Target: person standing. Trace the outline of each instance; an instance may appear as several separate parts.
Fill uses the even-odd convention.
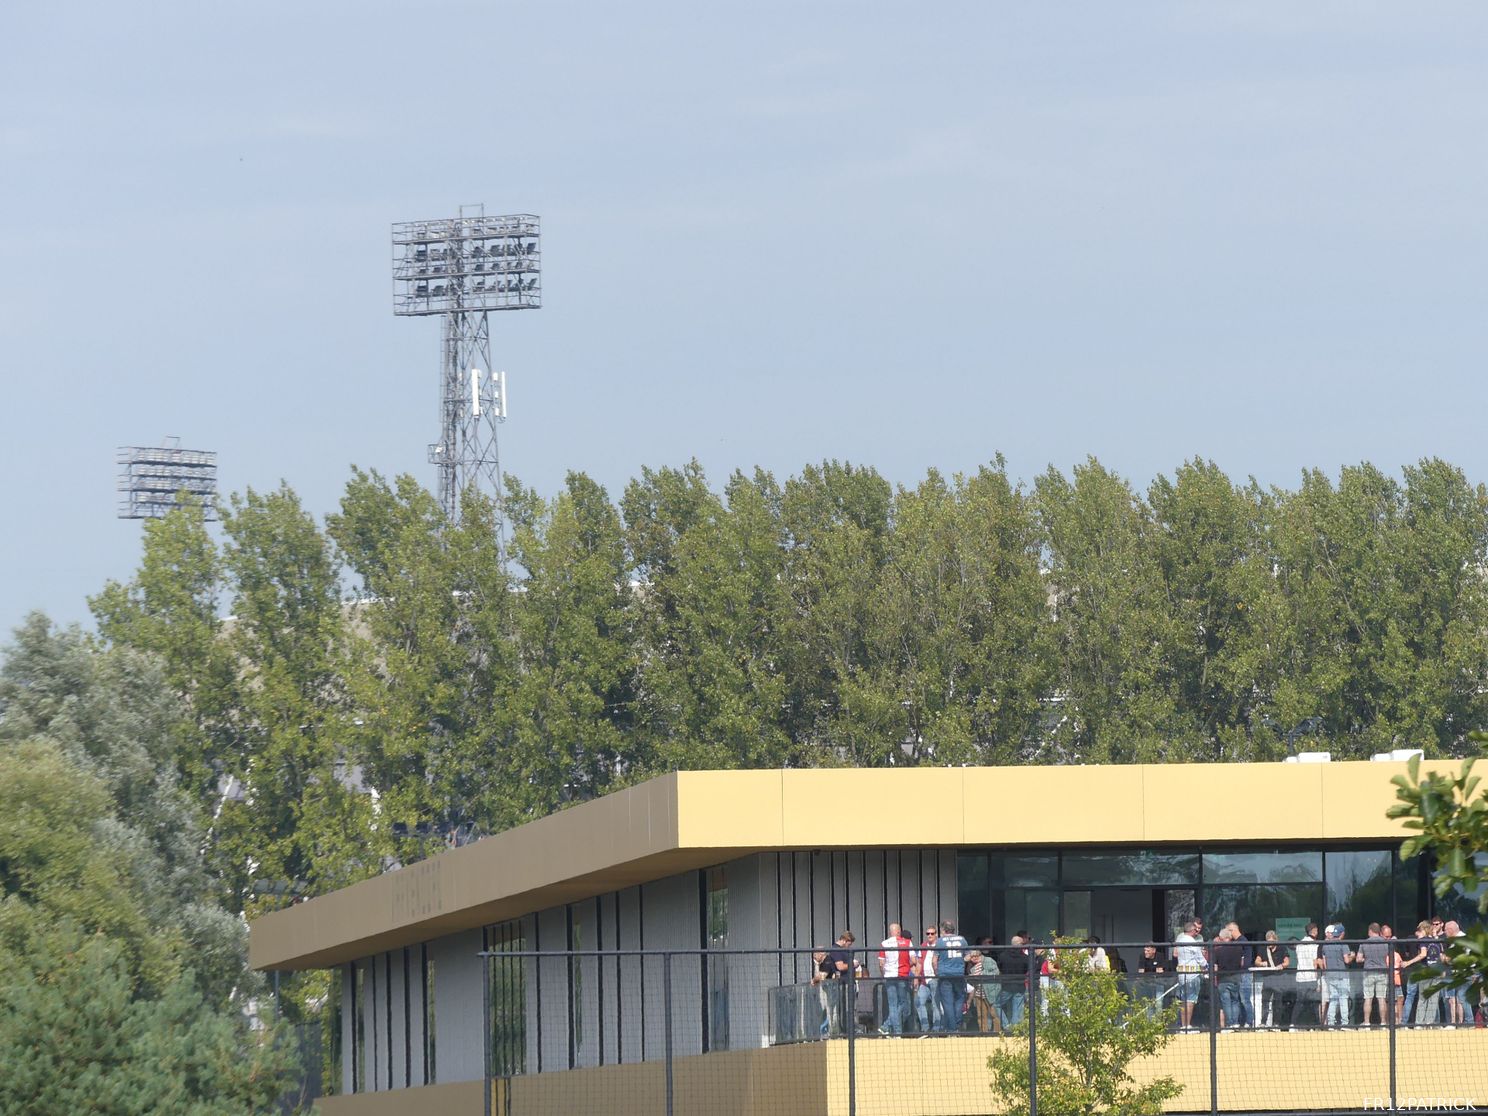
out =
[[[1237,922],[1232,921],[1226,925],[1232,941],[1236,943],[1240,951],[1241,966],[1239,984],[1239,1005],[1238,1026],[1250,1028],[1256,1023],[1257,1009],[1252,972],[1254,960],[1254,950],[1240,929]]]
[[[1349,980],[1348,965],[1354,960],[1354,953],[1342,939],[1346,930],[1342,924],[1330,924],[1325,931],[1325,941],[1319,951],[1319,966],[1322,970],[1325,1000],[1324,1027],[1335,1026],[1341,1028],[1349,1024]]]
[[[938,1028],[937,974],[938,958],[938,927],[932,926],[925,929],[925,937],[918,947],[914,973],[915,977],[915,1006],[921,1038]]]
[[[839,978],[839,972],[829,950],[816,950],[813,954],[813,973],[811,983],[818,988],[818,995],[823,1014],[819,1030],[824,1037],[841,1034],[844,988]]]
[[[1421,994],[1421,985],[1412,979],[1426,962],[1428,955],[1428,940],[1431,927],[1429,922],[1421,921],[1416,928],[1416,941],[1400,948],[1397,966],[1404,990],[1404,996],[1400,1022],[1411,1027],[1422,1021],[1424,1000]],[[1435,1022],[1435,1002],[1433,1002],[1433,1013],[1430,1022]]]
[[[1207,965],[1202,942],[1198,936],[1199,924],[1195,919],[1184,923],[1182,931],[1175,937],[1175,960],[1178,977],[1178,996],[1180,1008],[1180,1025],[1185,1031],[1192,1028],[1192,1019],[1197,1001],[1201,975]]]
[[[1362,986],[1363,1008],[1362,1022],[1366,1026],[1380,1026],[1386,1024],[1386,1010],[1391,998],[1390,994],[1391,946],[1382,936],[1380,923],[1371,923],[1367,930],[1367,938],[1359,947],[1358,954],[1363,966],[1363,979]],[[1371,1023],[1371,1002],[1375,1005],[1374,1018],[1378,1021]]]
[[[1216,985],[1219,1013],[1219,1028],[1239,1027],[1242,1018],[1241,997],[1241,977],[1244,969],[1242,948],[1234,939],[1230,926],[1220,928],[1210,952],[1212,966],[1216,973]]]
[[[1020,930],[1012,936],[1009,948],[1003,951],[999,965],[1003,979],[1002,1012],[1002,1022],[1004,1029],[1017,1026],[1022,1020],[1027,1007],[1029,978],[1028,932]]]
[[[911,940],[903,934],[901,925],[895,922],[888,925],[888,936],[881,943],[877,958],[886,993],[887,1013],[883,1033],[894,1036],[902,1035],[905,1021],[909,1011],[910,981],[913,976],[917,956]]]
[[[1440,918],[1435,918],[1425,926],[1422,969],[1431,976],[1421,990],[1418,1018],[1419,1025],[1435,1025],[1439,1019],[1445,1023],[1448,1018],[1441,1006],[1443,994],[1436,982],[1444,973],[1444,948],[1443,944],[1444,924]]]
[[[940,1009],[940,1029],[947,1034],[960,1029],[962,1017],[966,1007],[966,965],[969,942],[957,932],[953,920],[943,920],[940,925],[940,934],[937,948],[940,954],[937,964],[938,987],[936,995]]]
[[[1447,1005],[1446,1022],[1451,1026],[1472,1025],[1473,1015],[1469,1002],[1469,988],[1466,984],[1442,992]],[[1465,936],[1456,920],[1449,920],[1444,924],[1442,934],[1444,948],[1454,938]]]
[[[1280,943],[1275,929],[1266,932],[1264,944],[1256,951],[1252,968],[1259,996],[1256,1018],[1259,1026],[1270,1028],[1287,1025],[1295,999],[1285,979],[1290,960],[1287,951]]]
[[[1316,936],[1319,931],[1317,924],[1309,923],[1303,938],[1296,944],[1296,999],[1293,1006],[1290,1023],[1291,1029],[1318,1027],[1322,1024],[1321,1006],[1318,981],[1320,961]]]

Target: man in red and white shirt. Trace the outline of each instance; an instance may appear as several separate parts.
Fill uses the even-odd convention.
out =
[[[903,934],[901,925],[896,922],[888,925],[888,937],[882,942],[877,958],[887,997],[887,1017],[881,1032],[893,1036],[900,1036],[909,1010],[909,980],[914,974],[917,957],[912,940]]]

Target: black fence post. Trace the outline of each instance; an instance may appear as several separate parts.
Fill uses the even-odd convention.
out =
[[[1395,979],[1400,978],[1400,971],[1394,967],[1399,960],[1392,943],[1388,970],[1390,974],[1386,981],[1386,990],[1388,1002],[1384,1007],[1387,1016],[1389,1071],[1389,1099],[1391,1112],[1397,1111],[1397,1024],[1396,1009],[1398,1000],[1394,983]],[[1367,1024],[1368,1000],[1365,1004],[1366,1020]]]
[[[673,1051],[672,954],[668,952],[663,954],[663,994],[665,1018],[664,1025],[665,1116],[673,1116],[674,1101]]]
[[[1219,1003],[1217,971],[1211,959],[1208,969],[1208,998],[1209,1042],[1210,1047],[1209,1060],[1211,1101],[1210,1106],[1211,1116],[1218,1113],[1217,1037],[1220,1011]]]
[[[855,967],[850,964],[846,974],[846,999],[845,1012],[847,1023],[846,1033],[847,1041],[848,1085],[848,1116],[856,1116],[856,1083],[855,1036],[857,1025]]]
[[[1028,1035],[1029,1050],[1028,1054],[1029,1076],[1029,1116],[1037,1116],[1037,1047],[1036,1042],[1038,1014],[1041,1008],[1039,1001],[1040,987],[1039,961],[1036,953],[1030,946],[1027,951],[1027,968],[1024,976],[1027,1005]]]
[[[483,953],[481,959],[482,963],[483,1015],[482,1053],[483,1057],[483,1111],[486,1116],[493,1116],[492,1074],[493,1070],[491,962],[491,956]]]

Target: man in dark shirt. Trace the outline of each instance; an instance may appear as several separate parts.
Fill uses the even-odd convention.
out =
[[[1325,1014],[1324,1026],[1335,1026],[1340,1028],[1349,1024],[1349,996],[1350,992],[1348,966],[1354,959],[1354,953],[1342,939],[1346,928],[1341,924],[1334,924],[1326,927],[1324,944],[1319,949],[1322,970]]]
[[[1001,1002],[999,1006],[1001,1020],[1005,1028],[1017,1026],[1022,1020],[1027,1006],[1029,961],[1027,931],[1018,931],[1011,939],[1009,948],[1002,951],[998,959],[999,968],[1003,978]]]
[[[855,935],[848,929],[840,934],[835,943],[836,948],[829,951],[828,956],[834,970],[834,974],[837,979],[846,979],[851,973],[853,969],[853,961],[851,948],[855,940]]]
[[[1233,1027],[1241,1024],[1241,978],[1245,968],[1246,948],[1235,940],[1230,927],[1224,927],[1216,937],[1211,954],[1211,962],[1217,973],[1219,1006],[1221,1014],[1220,1023],[1221,1027]]]
[[[1255,1021],[1254,985],[1252,971],[1255,955],[1255,951],[1240,929],[1236,922],[1232,921],[1225,927],[1230,931],[1231,940],[1238,944],[1241,951],[1241,975],[1239,985],[1239,1011],[1238,1024],[1243,1027],[1252,1027]]]

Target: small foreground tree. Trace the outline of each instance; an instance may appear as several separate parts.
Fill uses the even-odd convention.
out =
[[[1488,865],[1479,857],[1488,851],[1488,793],[1480,788],[1481,778],[1473,774],[1474,759],[1466,759],[1454,777],[1432,772],[1421,778],[1419,756],[1410,759],[1407,775],[1392,778],[1399,802],[1388,810],[1388,817],[1401,819],[1404,828],[1415,832],[1402,843],[1400,854],[1403,860],[1428,852],[1435,856],[1433,887],[1438,897],[1447,897],[1456,886],[1469,896],[1476,894],[1479,913],[1488,913]],[[1444,950],[1445,971],[1423,966],[1411,979],[1434,982],[1437,987],[1481,986],[1488,978],[1488,929],[1481,924],[1465,929],[1463,935],[1447,939]],[[1479,746],[1488,741],[1488,732],[1474,731],[1468,737]]]
[[[1149,998],[1130,996],[1114,972],[1093,969],[1086,950],[1060,950],[1059,978],[1046,992],[1047,1009],[1038,1016],[1036,1030],[1038,1111],[1049,1116],[1093,1116],[1119,1113],[1123,1116],[1148,1116],[1162,1111],[1163,1102],[1180,1094],[1182,1086],[1171,1077],[1162,1076],[1140,1085],[1131,1072],[1132,1062],[1157,1054],[1172,1037],[1169,1029],[1176,1017],[1176,1006],[1157,1010]],[[1030,1107],[1029,1087],[1028,1020],[1006,1032],[1022,1042],[1010,1044],[988,1058],[999,1113],[1028,1114]]]

